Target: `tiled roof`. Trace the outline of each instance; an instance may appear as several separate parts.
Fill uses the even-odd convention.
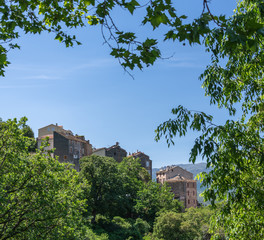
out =
[[[193,180],[185,178],[179,174],[178,175],[173,178],[172,178],[168,180],[165,181],[169,182],[196,182],[196,180]]]
[[[59,134],[70,140],[76,141],[84,143],[87,143],[87,141],[81,139],[72,135],[68,135],[64,133],[58,132],[57,133]]]
[[[162,169],[155,173],[157,174],[161,173],[165,173],[171,170],[172,169],[179,168],[187,172],[190,172],[178,166],[172,166],[174,167],[165,168],[167,169]]]
[[[53,139],[53,134],[48,134],[50,135],[44,135],[39,138],[43,139],[47,137],[49,137],[49,139]]]
[[[141,154],[149,157],[148,155],[140,151],[133,153],[127,157],[132,157],[137,156]]]

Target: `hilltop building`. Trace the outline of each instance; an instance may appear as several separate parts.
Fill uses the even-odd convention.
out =
[[[141,163],[141,166],[145,168],[147,170],[151,177],[152,177],[152,160],[150,160],[150,157],[144,153],[140,151],[135,152],[137,153],[133,153],[127,157],[130,157],[139,158]]]
[[[105,156],[114,158],[116,161],[120,163],[123,159],[123,158],[127,156],[127,154],[126,150],[125,150],[119,146],[119,142],[116,142],[116,144],[110,147],[106,148],[107,147],[100,148],[93,150],[93,154],[96,155],[101,156]]]
[[[123,159],[123,158],[127,157],[127,153],[125,149],[121,148],[118,142],[116,142],[116,144],[110,147],[107,148],[105,147],[92,150],[94,155],[111,157],[115,159],[116,161],[120,163]],[[138,151],[135,153],[133,153],[128,156],[129,157],[139,158],[141,162],[141,166],[145,168],[152,177],[152,160],[150,160],[149,156],[142,152]]]
[[[193,174],[186,170],[178,166],[173,166],[175,167],[168,167],[159,171],[156,173],[156,177],[157,183],[159,183],[164,184],[166,181],[169,186],[170,186],[173,193],[174,193],[175,199],[177,199],[184,203],[185,208],[196,207],[197,207],[197,184],[196,180],[193,180]]]
[[[66,162],[74,164],[74,168],[78,171],[80,171],[80,166],[79,159],[84,156],[92,155],[92,146],[89,141],[90,140],[85,140],[84,136],[73,135],[72,131],[63,129],[63,126],[53,125],[55,124],[51,124],[38,130],[38,147],[40,147],[42,140],[48,137],[50,146],[45,149],[48,150],[55,148],[54,154],[53,152],[52,157],[57,156],[60,162]]]

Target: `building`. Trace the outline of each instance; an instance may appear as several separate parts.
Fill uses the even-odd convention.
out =
[[[52,156],[58,156],[58,160],[61,162],[65,162],[69,163],[74,164],[74,168],[78,171],[80,171],[80,166],[79,159],[84,156],[92,155],[92,146],[89,141],[85,140],[84,136],[74,135],[71,130],[66,130],[61,126],[51,124],[38,130],[38,147],[40,147],[41,143],[45,138],[49,137],[49,147],[46,148],[46,150],[50,150],[56,148]]]
[[[110,147],[106,148],[101,148],[93,150],[93,154],[96,155],[101,156],[105,156],[114,158],[116,161],[120,163],[123,159],[123,158],[127,156],[127,151],[120,147],[118,142],[116,142],[116,144]]]
[[[149,156],[144,153],[140,151],[135,152],[137,153],[133,153],[127,157],[130,157],[139,158],[141,163],[141,166],[145,168],[147,170],[151,177],[152,179],[152,160],[150,160]]]
[[[193,180],[193,174],[186,170],[178,166],[173,166],[175,167],[168,167],[157,172],[156,174],[156,178],[157,182],[163,184],[166,182],[170,186],[173,193],[174,193],[175,199],[177,199],[184,203],[185,208],[196,207],[197,207],[197,184],[196,180]]]

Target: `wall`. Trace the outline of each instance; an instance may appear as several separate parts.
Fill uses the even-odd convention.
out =
[[[53,124],[51,124],[47,126],[42,128],[38,129],[38,138],[42,137],[43,136],[52,134],[54,131],[58,132],[62,132],[63,130],[63,128]]]
[[[107,151],[105,153],[107,157],[111,157],[115,159],[116,161],[120,163],[123,159],[123,158],[127,156],[127,152],[119,146],[113,146],[115,147],[111,147],[105,150]]]
[[[180,167],[176,166],[177,167],[173,167],[166,169],[168,170],[163,170],[156,173],[157,182],[164,183],[165,181],[175,177],[175,176],[180,175],[187,179],[193,179],[193,174],[184,169]]]
[[[106,152],[105,148],[101,148],[103,149],[99,149],[95,152],[92,154],[99,156],[106,156]]]

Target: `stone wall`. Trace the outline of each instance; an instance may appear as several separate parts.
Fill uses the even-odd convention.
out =
[[[111,157],[115,159],[116,161],[120,163],[123,159],[123,158],[127,156],[127,152],[119,146],[113,146],[115,147],[111,147],[105,150],[107,151],[105,153],[107,157]]]
[[[69,155],[69,140],[60,134],[56,132],[53,133],[54,137],[54,143],[55,153],[54,151],[55,156],[58,156],[59,158],[58,160],[61,162],[68,162],[73,164],[72,158]]]

